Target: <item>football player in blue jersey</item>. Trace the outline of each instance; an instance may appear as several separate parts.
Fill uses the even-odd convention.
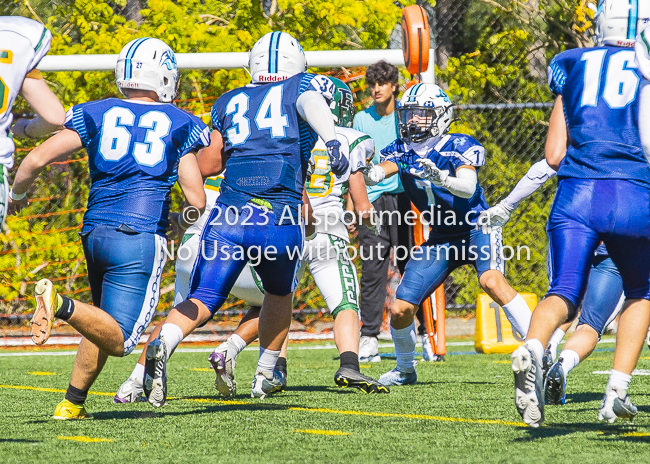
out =
[[[142,37],[127,44],[119,55],[116,68],[117,86],[127,99],[112,98],[76,105],[69,109],[64,129],[35,149],[25,158],[17,172],[13,189],[18,194],[26,193],[41,170],[54,161],[59,161],[82,148],[87,149],[91,179],[91,187],[81,235],[87,266],[93,305],[59,295],[49,280],[43,279],[36,284],[36,309],[32,321],[32,337],[35,343],[42,344],[48,339],[54,318],[65,320],[83,335],[77,354],[65,400],[56,407],[54,419],[81,419],[89,417],[83,405],[89,389],[103,368],[108,356],[126,356],[135,348],[141,335],[151,320],[160,296],[160,281],[167,255],[165,234],[167,229],[171,187],[178,180],[188,202],[200,210],[206,206],[201,174],[194,152],[210,143],[209,129],[198,119],[171,104],[176,92],[179,76],[173,51],[161,40]],[[11,206],[17,210],[26,204],[25,200]]]
[[[476,267],[481,287],[503,308],[516,331],[525,337],[532,314],[523,298],[507,282],[504,276],[505,262],[502,250],[501,228],[495,228],[488,234],[476,229],[476,220],[480,213],[488,208],[483,191],[477,180],[477,171],[485,162],[485,149],[479,142],[467,135],[446,133],[452,121],[452,103],[443,90],[435,84],[417,84],[404,93],[397,110],[400,138],[382,150],[382,162],[367,171],[367,183],[373,184],[398,173],[408,197],[430,225],[429,239],[412,254],[396,293],[396,299],[391,308],[391,332],[397,356],[397,368],[382,375],[378,380],[385,385],[399,385],[412,384],[417,381],[414,358],[416,335],[413,317],[417,308],[445,279],[455,269],[467,263]]]
[[[577,327],[564,346],[556,363],[557,349],[572,321],[567,322],[555,330],[547,346],[542,363],[544,382],[545,404],[566,404],[566,386],[568,373],[592,353],[606,328],[616,317],[622,308],[624,300],[622,279],[618,270],[609,256],[605,246],[601,244],[596,251],[592,261],[587,287],[581,309]],[[503,227],[509,220],[512,213],[521,201],[531,195],[547,181],[557,175],[545,159],[534,164],[506,197],[496,205],[481,213],[477,222],[487,231],[492,227]]]
[[[525,423],[537,428],[544,420],[544,399],[541,362],[544,349],[553,331],[562,323],[574,319],[584,294],[594,252],[602,240],[613,262],[621,274],[626,301],[620,317],[614,363],[598,417],[612,422],[618,418],[632,419],[637,413],[626,392],[650,322],[650,218],[647,207],[650,201],[650,171],[642,150],[638,127],[638,93],[641,79],[637,69],[633,47],[637,32],[650,20],[650,1],[602,0],[596,16],[598,47],[566,50],[554,57],[549,66],[549,87],[557,97],[551,116],[545,151],[548,164],[558,171],[558,188],[548,222],[551,283],[546,298],[540,302],[533,314],[530,330],[524,345],[512,353],[512,365],[515,381],[515,404]]]
[[[225,160],[225,172],[220,194],[201,235],[201,252],[194,265],[187,300],[177,305],[156,329],[161,334],[146,347],[144,392],[152,406],[163,406],[166,396],[166,364],[171,353],[184,337],[211,318],[225,301],[238,277],[248,262],[252,262],[265,290],[265,295],[259,319],[260,355],[252,386],[252,396],[262,398],[280,389],[283,382],[282,375],[274,368],[290,325],[292,293],[296,286],[304,235],[300,217],[305,196],[304,185],[310,153],[319,135],[325,142],[332,170],[337,176],[345,173],[350,163],[340,152],[328,103],[333,97],[334,84],[326,77],[306,73],[306,60],[301,45],[290,35],[281,31],[265,34],[253,47],[249,59],[252,84],[226,92],[215,103],[212,111],[213,139],[220,142],[222,149],[199,156],[199,164],[204,177],[221,172]]]

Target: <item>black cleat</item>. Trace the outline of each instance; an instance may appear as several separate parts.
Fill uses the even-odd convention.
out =
[[[381,384],[376,380],[370,377],[366,376],[355,370],[345,367],[341,367],[334,376],[335,384],[343,388],[356,388],[366,393],[388,393],[390,392],[389,388]]]
[[[557,362],[552,366],[547,375],[544,385],[545,394],[544,395],[546,404],[553,405],[564,405],[566,402],[566,380],[562,366],[563,358],[560,357]]]
[[[549,372],[554,363],[554,360],[550,351],[551,350],[546,350],[542,359],[543,381],[546,382],[546,379]]]

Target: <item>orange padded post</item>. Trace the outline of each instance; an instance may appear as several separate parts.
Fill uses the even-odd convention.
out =
[[[412,5],[403,9],[403,13],[401,21],[402,31],[402,46],[406,68],[411,75],[418,75],[427,70],[429,63],[430,35],[428,22],[425,10],[420,5]]]
[[[422,303],[421,308],[423,312],[425,322],[425,326],[431,345],[434,349],[434,353],[442,358],[446,353],[445,311],[445,302],[444,285],[440,285],[435,291],[433,295],[435,299],[435,314],[431,302],[431,298],[428,298]],[[417,247],[425,242],[424,231],[424,225],[418,220],[414,227],[414,242]],[[418,219],[421,215],[413,204],[411,209],[416,212]]]

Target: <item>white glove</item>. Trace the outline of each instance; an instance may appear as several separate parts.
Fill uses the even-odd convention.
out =
[[[429,180],[434,185],[439,187],[444,185],[445,181],[449,175],[449,170],[441,170],[436,166],[434,162],[429,159],[425,158],[420,158],[416,161],[422,166],[422,171],[418,171],[412,168],[411,173],[423,179]]]
[[[480,227],[484,234],[489,234],[493,228],[504,226],[509,220],[513,209],[506,206],[501,201],[500,203],[480,213],[480,214],[477,220],[477,229]]]
[[[369,186],[374,186],[384,180],[386,174],[383,168],[371,162],[369,162],[365,169],[364,167],[363,173],[366,185]]]

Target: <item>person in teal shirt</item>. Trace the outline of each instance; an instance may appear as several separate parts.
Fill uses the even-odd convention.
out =
[[[376,211],[384,217],[381,233],[377,236],[365,226],[359,225],[359,240],[362,259],[362,272],[360,280],[360,314],[362,322],[359,358],[362,362],[372,362],[381,361],[378,352],[378,337],[382,323],[386,292],[387,277],[390,261],[391,248],[401,245],[411,249],[413,245],[413,236],[412,227],[404,224],[398,225],[393,211],[399,211],[402,218],[405,212],[410,211],[410,202],[405,194],[398,176],[393,176],[372,187],[367,187],[368,196]],[[366,81],[375,105],[356,114],[353,124],[353,128],[370,135],[375,143],[375,155],[373,162],[378,165],[380,151],[399,137],[395,113],[396,99],[399,93],[398,82],[399,73],[396,67],[384,61],[380,61],[366,68]],[[399,271],[403,274],[408,257],[397,261]],[[422,331],[425,326],[421,324]]]

